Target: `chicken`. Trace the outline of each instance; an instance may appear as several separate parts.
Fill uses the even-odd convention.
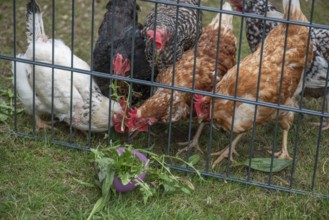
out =
[[[326,96],[327,112],[329,112],[329,88],[325,93],[326,87],[329,57],[329,30],[315,28],[311,28],[311,37],[313,44],[313,59],[311,65],[306,71],[305,85],[304,96],[307,96],[315,98]],[[256,50],[262,41],[264,26],[263,19],[246,18],[246,34],[249,45],[252,52]],[[267,13],[266,10],[266,0],[246,0],[245,7],[246,12],[264,16],[265,16],[265,11],[268,17],[282,18],[283,14],[278,11],[270,2],[268,2]],[[273,21],[266,21],[265,36],[278,24]],[[242,11],[242,0],[230,0],[236,6],[238,11]],[[326,118],[322,128],[324,130],[329,129],[329,118]],[[316,124],[320,123],[313,123]]]
[[[278,24],[273,21],[266,20],[264,25],[264,20],[260,19],[253,18],[247,17],[246,20],[246,37],[248,41],[251,51],[254,52],[262,41],[262,36],[265,24],[265,36]],[[258,15],[265,16],[265,11],[267,16],[268,17],[283,18],[283,14],[277,10],[275,6],[271,2],[267,1],[267,12],[266,9],[266,0],[245,0],[244,12],[250,13],[254,13]],[[243,6],[243,0],[230,0],[237,10],[238,11],[242,12]]]
[[[155,64],[161,72],[169,66],[176,60],[181,59],[183,52],[193,47],[200,36],[202,31],[202,12],[194,9],[182,7],[178,7],[178,15],[176,20],[177,7],[159,3],[157,9],[154,8],[152,12],[146,17],[146,19],[143,31],[146,41],[146,49],[145,51],[147,58],[151,65],[153,65],[152,61],[153,59],[153,48],[155,51],[154,58]],[[188,4],[197,5],[198,0],[179,0],[181,1],[171,0],[170,2],[176,2]]]
[[[91,107],[91,131],[99,132],[108,130],[109,110],[109,99],[101,94],[99,88],[92,78],[86,74],[82,74],[75,72],[72,73],[73,78],[72,82],[72,101],[71,99],[71,71],[54,68],[53,94],[52,91],[52,68],[39,65],[35,65],[35,69],[31,64],[20,62],[16,62],[16,87],[19,98],[28,114],[33,114],[33,108],[35,104],[36,124],[36,128],[45,128],[49,127],[48,123],[41,120],[39,115],[46,114],[50,114],[52,107],[52,96],[53,98],[53,111],[55,116],[66,123],[70,123],[70,107],[72,102],[72,127],[82,130],[89,130],[89,111]],[[36,1],[31,0],[27,5],[27,39],[29,44],[25,54],[20,54],[16,57],[32,61],[34,56],[35,61],[50,64],[52,63],[52,44],[54,44],[54,64],[66,67],[71,67],[71,50],[61,40],[53,39],[49,39],[45,33],[42,18],[42,14]],[[73,59],[74,68],[90,71],[89,65],[74,54]],[[112,112],[121,111],[121,107],[119,103],[112,101],[111,106]],[[35,87],[35,92],[33,92],[33,80]],[[33,16],[35,25],[33,29]],[[33,94],[35,99],[35,103],[33,103]],[[14,64],[12,70],[14,74],[14,69]],[[92,83],[90,88],[91,79]]]
[[[174,86],[181,87],[198,90],[211,91],[215,82],[214,76],[217,75],[217,80],[221,79],[231,67],[235,66],[236,39],[232,30],[233,29],[232,22],[233,16],[225,14],[218,14],[205,29],[197,44],[196,61],[194,74],[194,61],[195,57],[193,48],[184,53],[181,60],[177,61],[174,77]],[[171,89],[157,88],[154,95],[144,102],[142,106],[134,109],[130,111],[128,120],[125,122],[130,132],[139,131],[146,131],[149,124],[153,124],[157,121],[168,123],[170,119],[174,122],[186,117],[189,113],[189,105],[193,94],[177,91],[173,91]],[[173,74],[172,66],[158,75],[157,81],[162,84],[171,85]],[[226,3],[222,8],[226,10],[232,10],[230,4]],[[170,104],[172,100],[172,111],[170,116]],[[214,48],[219,48],[217,58],[217,50]],[[194,79],[194,87],[192,88],[193,81]],[[170,97],[173,92],[173,99]],[[220,31],[220,37],[217,36]],[[215,70],[218,74],[214,74]]]
[[[286,46],[285,61],[283,66],[284,47],[287,25],[281,22],[277,27],[270,32],[264,43],[263,58],[261,64],[261,73],[259,78],[260,59],[261,48],[260,47],[252,54],[243,59],[240,64],[233,67],[216,86],[216,93],[227,96],[235,96],[244,99],[288,106],[293,106],[295,101],[294,98],[301,91],[302,81],[302,74],[306,59],[307,46],[312,47],[312,42],[308,46],[308,28],[304,26],[289,25]],[[220,155],[213,164],[213,167],[225,158],[229,157],[233,161],[232,153],[236,152],[235,148],[243,135],[252,128],[255,120],[256,125],[261,125],[271,120],[275,120],[278,112],[278,119],[279,125],[283,130],[283,135],[282,150],[274,154],[282,159],[291,159],[287,149],[288,132],[293,122],[294,112],[285,111],[267,107],[259,106],[255,106],[251,104],[216,98],[214,101],[214,113],[213,117],[215,126],[236,134],[235,138],[231,144],[223,150],[212,155]],[[211,97],[198,95],[195,99],[195,108],[199,121],[209,120],[211,105]],[[307,18],[303,14],[300,8],[299,0],[292,0],[290,10],[290,20],[294,20],[307,22]],[[288,15],[289,0],[283,0],[284,18],[286,19]],[[307,64],[310,64],[312,57],[312,51],[309,49]],[[259,88],[259,93],[257,93],[258,77],[260,81]],[[281,73],[282,64],[285,72]],[[234,123],[232,128],[232,117],[234,117]],[[235,90],[237,81],[238,82],[237,89]],[[282,79],[282,88],[280,83]]]
[[[148,64],[145,54],[145,46],[144,37],[141,33],[143,26],[138,23],[138,15],[137,13],[140,8],[138,4],[133,0],[110,0],[106,6],[107,10],[98,31],[99,36],[94,49],[93,69],[100,72],[111,73],[111,67],[113,73],[118,75],[125,76],[130,75],[131,68],[133,68],[133,77],[139,79],[148,80],[152,80],[152,69]],[[133,90],[137,93],[141,94],[142,97],[137,97],[138,101],[140,98],[145,99],[150,96],[150,88],[151,87],[139,84],[133,84]],[[94,77],[101,90],[104,95],[108,96],[109,93],[110,79],[106,79],[101,77]],[[123,81],[119,81],[119,88],[120,95],[126,96],[128,91],[127,86]],[[134,55],[132,59],[132,48],[134,39]],[[155,67],[153,78],[157,76],[157,70]],[[111,55],[113,52],[113,59]]]
[[[133,58],[133,78],[145,80],[149,81],[153,81],[156,79],[158,72],[156,66],[153,71],[152,68],[149,64],[146,58],[145,51],[145,42],[143,37],[141,31],[143,27],[140,24],[136,27],[130,26],[124,32],[123,38],[116,41],[116,53],[113,60],[113,66],[114,74],[125,76],[130,76],[131,62]],[[134,83],[132,86],[133,92],[133,104],[136,104],[139,100],[144,100],[150,97],[150,87],[142,84],[138,84]],[[129,95],[128,92],[127,84],[121,81],[120,86],[120,94],[125,96]],[[132,39],[135,34],[134,49],[134,55],[132,58]]]

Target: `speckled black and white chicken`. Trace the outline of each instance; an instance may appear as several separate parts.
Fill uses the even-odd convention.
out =
[[[52,68],[39,65],[35,65],[34,71],[31,64],[20,62],[16,62],[16,87],[18,96],[24,107],[27,113],[32,115],[33,111],[33,105],[35,105],[36,125],[37,129],[42,128],[48,128],[50,125],[39,117],[43,114],[50,114],[52,107],[52,99],[53,97],[53,111],[55,116],[66,123],[70,123],[71,89],[71,71],[54,68],[53,93],[52,90]],[[99,88],[89,75],[73,72],[72,99],[72,126],[77,129],[82,130],[89,130],[89,117],[91,120],[91,131],[99,132],[108,130],[109,110],[109,99],[101,94]],[[35,1],[31,0],[27,5],[27,33],[28,48],[25,53],[17,55],[18,58],[32,61],[34,56],[35,61],[50,64],[52,63],[52,44],[54,44],[54,64],[66,67],[71,67],[71,49],[65,45],[63,41],[56,39],[49,39],[45,33],[43,24],[42,15],[39,7]],[[73,54],[73,68],[90,71],[89,64]],[[112,101],[111,108],[111,112],[122,111],[119,103]],[[15,65],[13,62],[13,74],[15,70]],[[33,92],[33,80],[35,87],[35,92]],[[35,103],[33,103],[33,95],[35,95]],[[35,28],[33,28],[33,16],[34,20]],[[92,87],[89,86],[92,79]],[[91,109],[91,118],[90,116],[90,107]]]
[[[133,78],[151,81],[152,77],[152,69],[148,63],[145,54],[145,46],[144,37],[142,33],[143,26],[138,23],[138,11],[141,9],[135,0],[110,0],[106,6],[107,10],[98,31],[98,38],[93,53],[94,57],[93,62],[93,70],[100,72],[111,73],[111,68],[113,74],[124,76],[130,76],[131,70],[132,68]],[[133,103],[135,103],[141,99],[147,99],[150,95],[150,87],[142,84],[133,84],[132,88],[134,92]],[[102,92],[105,96],[109,95],[110,80],[100,77],[94,77]],[[125,96],[129,95],[127,85],[123,81],[119,81],[119,94]],[[157,75],[157,68],[155,68],[153,74],[153,80]],[[134,45],[134,50],[131,49]]]
[[[327,88],[327,94],[325,94],[325,89],[328,71],[329,53],[329,30],[315,28],[311,28],[311,39],[313,43],[313,59],[309,68],[307,69],[305,77],[305,87],[304,96],[310,96],[308,97],[318,98],[326,95],[327,113],[329,110],[329,88]],[[230,0],[239,12],[244,8],[244,12],[265,16],[265,12],[268,17],[282,18],[283,14],[277,10],[273,4],[268,1],[267,12],[266,11],[266,0],[245,0],[245,6],[243,7],[243,0]],[[246,17],[246,35],[250,48],[252,52],[256,51],[262,41],[262,37],[264,28],[264,22],[260,19]],[[266,21],[265,28],[265,37],[277,24],[277,22],[271,21]],[[322,129],[324,130],[329,129],[329,118],[325,118]],[[318,122],[313,124],[319,124]]]
[[[155,51],[154,58],[155,64],[161,72],[174,62],[175,57],[177,61],[183,56],[183,52],[193,47],[202,33],[202,12],[197,10],[180,6],[178,9],[178,15],[176,20],[177,6],[162,4],[159,3],[146,18],[143,31],[146,41],[146,49],[145,51],[147,58],[151,65],[153,60],[153,48]],[[198,5],[199,0],[182,0],[178,1],[174,0],[167,0],[172,3],[175,2],[196,5]],[[176,25],[177,27],[177,33],[176,30]]]

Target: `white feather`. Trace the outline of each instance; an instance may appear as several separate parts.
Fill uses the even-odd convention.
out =
[[[281,18],[282,19],[283,18],[283,14],[280,12],[276,10],[271,10],[267,12],[267,17]]]
[[[305,87],[312,88],[323,88],[327,86],[329,86],[329,82],[327,83],[328,76],[327,78],[328,70],[328,62],[324,58],[320,56],[316,56],[315,61],[317,64],[317,70],[315,75],[311,74],[308,74],[306,78],[305,85]]]
[[[27,113],[32,114],[33,108],[33,93],[32,86],[29,82],[29,76],[33,75],[32,74],[32,72],[31,65],[24,63],[20,62],[16,62],[16,86],[17,91],[19,100],[21,101]],[[35,100],[36,111],[41,113],[47,113],[47,109],[45,105],[41,102],[37,96],[36,95]],[[18,54],[16,58],[26,59],[26,56],[22,54]],[[14,74],[15,70],[15,64],[13,61],[12,63],[12,71]],[[15,78],[13,78],[13,83],[14,85]]]
[[[45,34],[43,20],[42,15],[43,17],[43,13],[37,11],[39,11],[40,10],[38,6],[36,4],[37,8],[33,9],[32,8],[28,8],[27,15],[26,26],[27,30],[26,31],[27,39],[28,43],[32,43],[33,41],[33,32],[34,34],[35,40],[40,36],[46,35]],[[33,13],[32,9],[33,10],[35,10],[38,12]],[[30,4],[34,5],[33,4],[32,1]],[[33,22],[34,24],[34,29],[33,26]]]
[[[58,69],[59,68],[52,68],[39,65],[35,65],[34,79],[32,72],[32,65],[20,62],[16,62],[16,87],[19,98],[23,105],[27,113],[32,114],[33,104],[33,80],[35,84],[35,107],[37,115],[51,112],[52,99],[54,103],[54,113],[56,117],[68,123],[70,122],[71,98],[71,76],[73,76],[72,83],[72,126],[78,129],[85,130],[89,130],[89,116],[91,113],[91,130],[96,132],[108,130],[108,121],[111,114],[109,112],[109,99],[101,94],[99,88],[90,75]],[[52,46],[54,43],[54,64],[66,67],[71,67],[71,61],[72,51],[60,40],[47,39],[44,33],[42,14],[36,13],[36,19],[35,24],[38,25],[34,30],[39,30],[34,45],[29,38],[30,35],[27,35],[29,41],[31,42],[24,55],[18,55],[19,58],[33,60],[33,55],[36,62],[52,64]],[[86,70],[90,70],[89,64],[73,54],[73,67],[77,69]],[[119,103],[112,101],[112,112],[122,111]],[[30,30],[31,22],[27,21],[27,29]],[[15,69],[13,62],[12,70],[14,74]],[[54,80],[52,84],[52,74],[54,74]],[[92,87],[89,86],[92,80]],[[33,17],[29,14],[29,18]],[[92,107],[90,112],[90,104]],[[112,125],[112,119],[110,124]]]
[[[282,5],[283,3],[284,14],[288,14],[289,5],[290,3],[290,14],[294,13],[295,11],[299,11],[301,10],[300,5],[300,1],[298,0],[283,0],[283,1]]]

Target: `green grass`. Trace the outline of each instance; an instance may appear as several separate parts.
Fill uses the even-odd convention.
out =
[[[0,125],[0,219],[86,219],[101,192],[97,189],[84,186],[73,179],[78,179],[92,184],[94,180],[94,171],[87,152],[70,149],[51,144],[51,139],[69,141],[69,130],[66,124],[56,124],[57,132],[42,131],[38,133],[39,141],[15,137],[12,132],[14,122],[12,118]],[[93,219],[205,219],[276,219],[329,219],[329,201],[311,196],[295,195],[236,183],[219,181],[213,177],[201,182],[196,176],[189,175],[197,190],[191,195],[180,193],[166,195],[160,194],[145,205],[138,191],[117,195],[111,198],[109,207],[96,215]],[[297,149],[294,188],[310,191],[318,133],[318,128],[307,124],[311,121],[318,121],[319,117],[306,117],[301,122]],[[75,28],[74,53],[90,63],[91,37],[91,8],[88,0],[75,0]],[[13,10],[11,1],[1,2],[0,27],[0,55],[13,56]],[[329,165],[329,131],[322,133],[315,191],[328,195]],[[56,0],[55,37],[63,39],[67,45],[71,46],[71,3],[63,0]],[[273,140],[274,123],[257,126],[254,143],[255,157],[269,156],[265,150],[271,148]],[[25,1],[16,1],[17,9],[17,53],[24,52],[26,47],[25,30]],[[168,135],[168,126],[159,124],[151,128],[158,135],[149,139],[156,152],[161,153],[166,151]],[[185,121],[173,125],[171,149],[174,154],[178,148],[176,142],[187,140],[188,125]],[[10,62],[0,59],[0,88],[11,88]],[[326,0],[317,0],[316,4],[315,23],[329,24],[327,13],[329,6]],[[221,150],[229,141],[229,135],[219,131],[213,131],[212,151]],[[51,2],[44,0],[38,0],[43,9],[46,31],[51,37]],[[238,151],[241,155],[235,160],[242,161],[248,158],[251,141],[251,133],[240,142]],[[18,116],[18,130],[32,135],[31,124],[31,117],[23,113]],[[97,29],[103,17],[106,1],[95,1],[95,40],[97,36]],[[273,175],[273,183],[282,186],[289,186],[290,168],[282,172]],[[295,122],[289,134],[289,150],[292,155],[296,139],[297,126]],[[87,137],[83,133],[73,130],[73,142],[79,144],[87,144]],[[132,143],[139,147],[147,147],[148,134],[140,134]],[[252,180],[266,183],[269,175],[259,172],[253,171],[250,176]],[[320,100],[306,99],[304,108],[320,110]],[[236,167],[231,169],[231,176],[247,178],[246,168]],[[92,146],[105,143],[104,134],[92,134]],[[152,4],[140,2],[143,8],[139,16],[141,23]],[[201,146],[206,149],[209,129],[205,129],[200,141]],[[242,57],[250,53],[243,33],[242,44]],[[234,18],[235,34],[239,38],[241,18]],[[111,132],[111,138],[123,142],[127,140],[126,136]],[[226,172],[226,160],[213,171],[222,173]],[[204,12],[204,24],[208,23],[215,14]],[[218,0],[201,1],[203,5],[218,6]],[[304,10],[309,11],[311,1],[301,0]],[[278,150],[281,143],[281,131],[278,131],[277,148]],[[204,170],[205,159],[204,157],[197,166]],[[281,0],[275,0],[274,4],[280,8]],[[193,124],[193,133],[198,125]],[[0,97],[6,101],[8,97]],[[184,175],[180,171],[175,174]]]
[[[14,138],[10,135],[3,135],[1,140],[0,157],[1,161],[0,190],[1,203],[0,208],[0,216],[6,219],[85,219],[99,195],[99,191],[95,188],[88,188],[77,183],[73,178],[92,183],[94,172],[89,161],[89,154],[85,152],[66,149],[46,143],[36,142],[18,138]],[[306,196],[292,195],[234,183],[227,183],[210,178],[203,182],[195,177],[191,177],[196,187],[196,191],[191,195],[186,195],[181,193],[157,196],[148,203],[144,205],[138,192],[122,194],[112,198],[107,209],[96,215],[95,219],[100,219],[104,216],[116,219],[171,219],[200,219],[206,216],[210,219],[220,219],[259,218],[282,219],[317,218],[328,219],[329,201]]]
[[[89,155],[85,152],[70,150],[43,143],[14,138],[4,134],[1,143],[1,158],[0,195],[2,199],[0,205],[0,216],[4,219],[85,219],[90,211],[99,194],[98,189],[85,187],[74,181],[74,177],[86,182],[92,182],[94,172],[88,159]],[[102,212],[97,214],[94,219],[110,218],[121,219],[200,219],[206,216],[210,219],[232,219],[251,218],[288,219],[313,218],[328,219],[329,201],[306,196],[292,195],[234,183],[227,183],[211,179],[202,182],[193,176],[192,179],[197,189],[191,196],[180,193],[168,195],[160,195],[144,205],[138,192],[122,194],[112,198],[109,207]]]

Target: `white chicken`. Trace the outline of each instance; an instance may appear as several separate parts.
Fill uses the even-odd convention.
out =
[[[81,73],[73,72],[72,88],[72,126],[77,129],[82,130],[89,130],[89,114],[91,103],[91,131],[100,132],[108,130],[109,110],[110,99],[102,95],[99,88],[90,75]],[[50,114],[52,106],[52,68],[38,65],[35,65],[33,78],[33,65],[21,62],[16,62],[16,87],[18,96],[24,107],[27,113],[32,115],[33,111],[33,105],[35,104],[35,111],[36,128],[48,128],[49,124],[40,119],[40,115],[45,114]],[[33,55],[36,62],[48,63],[52,64],[52,44],[54,44],[54,64],[66,67],[71,67],[71,50],[60,40],[54,39],[50,39],[45,35],[42,17],[39,6],[36,2],[31,0],[27,5],[27,40],[29,45],[25,54],[20,54],[16,57],[33,61]],[[71,71],[54,68],[54,85],[53,89],[54,101],[53,111],[55,116],[60,120],[70,124],[71,86]],[[73,67],[77,69],[90,70],[89,64],[73,54]],[[111,100],[111,112],[121,111],[121,107],[119,103]],[[33,79],[35,87],[35,102],[33,104]],[[14,62],[11,67],[14,74]],[[92,87],[89,86],[92,79]],[[33,29],[33,19],[35,24]],[[33,31],[35,39],[33,41]],[[112,120],[110,124],[112,127]]]

